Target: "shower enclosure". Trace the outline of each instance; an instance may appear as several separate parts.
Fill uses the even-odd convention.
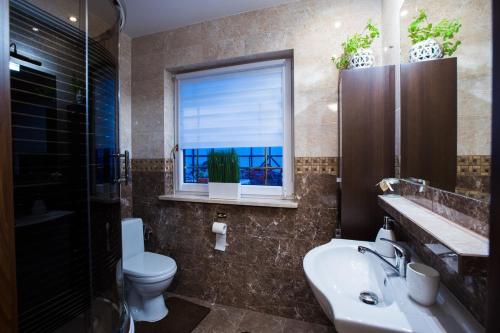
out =
[[[10,56],[12,135],[12,146],[18,314],[19,332],[128,332],[130,319],[122,296],[121,259],[120,182],[126,181],[128,170],[122,166],[128,165],[118,150],[118,35],[125,16],[123,7],[115,0],[10,0]]]

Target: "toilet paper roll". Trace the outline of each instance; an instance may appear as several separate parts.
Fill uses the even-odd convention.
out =
[[[227,225],[225,223],[215,222],[214,221],[212,228],[212,232],[218,234],[226,234],[227,229]]]
[[[212,232],[216,234],[216,243],[214,248],[217,250],[221,251],[225,251],[226,243],[226,235],[227,227],[226,223],[214,222],[212,228]]]

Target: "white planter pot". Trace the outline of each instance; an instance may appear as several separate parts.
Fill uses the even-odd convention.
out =
[[[417,43],[410,48],[409,53],[409,62],[412,63],[429,60],[433,60],[442,58],[443,54],[441,45],[436,41],[431,38],[424,41]]]
[[[374,58],[373,53],[371,49],[366,49],[360,48],[357,53],[349,57],[349,62],[348,69],[364,68],[373,67],[374,63]]]
[[[220,199],[237,200],[241,198],[241,183],[228,183],[208,182],[209,192],[209,199]]]

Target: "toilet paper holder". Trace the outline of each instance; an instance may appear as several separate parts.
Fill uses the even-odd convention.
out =
[[[214,249],[220,251],[225,251],[226,246],[226,242],[227,226],[225,223],[217,222],[217,219],[221,219],[226,218],[227,215],[225,213],[221,213],[217,212],[215,217],[212,222],[212,231],[216,236],[216,240],[215,244]]]
[[[214,222],[216,218],[227,218],[227,214],[223,212],[216,212],[216,216],[213,221]]]

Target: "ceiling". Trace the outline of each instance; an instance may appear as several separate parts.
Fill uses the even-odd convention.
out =
[[[125,0],[127,15],[124,30],[126,34],[133,38],[153,33],[172,29],[227,16],[235,15],[240,13],[252,11],[259,9],[273,7],[281,4],[295,2],[299,0]]]

